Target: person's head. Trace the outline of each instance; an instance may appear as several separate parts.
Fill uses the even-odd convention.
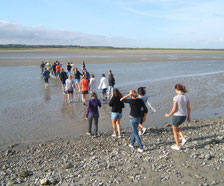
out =
[[[102,77],[105,77],[105,74],[102,74]]]
[[[61,68],[61,72],[65,71],[63,70],[65,69]]]
[[[69,61],[68,64],[69,65],[70,65]]]
[[[91,74],[91,78],[94,78],[96,76],[93,74]]]
[[[113,96],[121,98],[123,97],[119,90],[116,88],[114,88],[113,91]]]
[[[85,79],[86,79],[86,75],[83,75],[82,78]]]
[[[187,90],[185,86],[181,84],[176,84],[175,87],[176,92],[179,93],[177,92],[187,93]]]
[[[97,99],[98,98],[96,93],[94,92],[91,93],[91,98]]]
[[[72,79],[72,75],[69,75],[68,78],[71,79]]]
[[[139,87],[137,90],[138,94],[142,96],[144,96],[146,93],[145,88],[147,87]]]
[[[138,96],[135,90],[131,90],[130,92],[131,96],[130,94],[131,98],[136,99]]]

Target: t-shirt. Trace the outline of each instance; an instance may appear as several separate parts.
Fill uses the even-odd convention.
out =
[[[67,90],[72,91],[73,90],[74,82],[73,80],[69,79],[68,78],[65,82],[65,91],[69,91]]]
[[[177,108],[175,113],[173,114],[176,116],[187,116],[187,104],[189,101],[189,99],[187,95],[183,94],[179,95],[176,95],[173,99],[173,101],[177,102]]]
[[[57,65],[56,68],[56,72],[60,72],[60,65]]]
[[[147,114],[148,110],[144,103],[142,99],[137,98],[135,99],[124,99],[123,102],[125,103],[129,103],[131,109],[130,112],[130,116],[131,116],[136,118],[141,117],[141,108],[143,108],[145,114],[146,112]]]
[[[81,88],[82,86],[82,91],[88,91],[89,89],[89,81],[86,79],[82,79],[80,82]]]

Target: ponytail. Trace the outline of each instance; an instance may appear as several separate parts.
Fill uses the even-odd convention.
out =
[[[188,92],[185,86],[181,84],[177,84],[175,85],[175,89],[176,89],[184,93],[187,93]]]

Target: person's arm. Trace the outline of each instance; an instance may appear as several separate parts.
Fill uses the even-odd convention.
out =
[[[120,101],[124,101],[126,99],[131,96],[131,92],[130,90],[129,94],[126,95],[121,98]]]
[[[191,112],[190,105],[190,101],[188,101],[187,104],[187,111],[188,115],[187,120],[189,123],[191,120]]]
[[[176,111],[177,107],[177,102],[175,101],[173,101],[173,107],[169,114],[167,114],[166,112],[165,117],[169,117],[173,115]]]
[[[147,102],[148,105],[155,114],[156,112],[156,110],[154,109],[148,99]]]
[[[88,120],[88,118],[90,107],[90,101],[89,99],[88,104],[86,112],[86,116],[85,119]]]

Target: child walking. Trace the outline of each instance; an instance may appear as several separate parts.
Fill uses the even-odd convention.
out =
[[[150,108],[151,108],[154,113],[157,111],[154,109],[149,101],[149,97],[150,96],[146,95],[145,87],[139,87],[137,91],[138,93],[138,98],[142,99],[146,105],[146,102]],[[139,135],[144,135],[144,134],[146,131],[146,127],[143,127],[144,110],[142,108],[141,113],[141,117],[139,125]]]
[[[181,146],[183,146],[186,142],[187,140],[185,139],[183,134],[180,128],[180,126],[186,119],[186,117],[188,122],[192,121],[191,120],[190,115],[190,102],[188,96],[186,95],[187,91],[184,85],[180,84],[176,84],[175,87],[175,91],[177,95],[173,98],[173,107],[169,114],[165,114],[165,117],[169,117],[173,115],[173,118],[172,125],[174,137],[176,144],[170,147],[174,150],[181,150]],[[182,142],[180,146],[179,138],[179,134],[182,140]]]

